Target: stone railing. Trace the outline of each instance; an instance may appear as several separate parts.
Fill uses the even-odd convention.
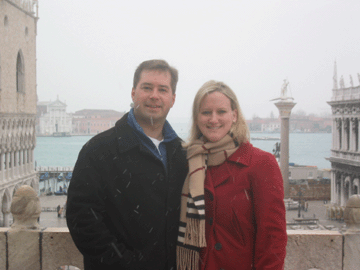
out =
[[[345,159],[356,162],[360,162],[360,152],[348,151],[335,149],[331,149],[332,157]]]
[[[343,88],[339,89],[333,89],[333,95],[331,99],[333,101],[351,100],[356,99],[360,99],[360,86],[356,86],[356,87]]]
[[[38,227],[37,218],[40,214],[40,203],[35,191],[30,186],[22,186],[17,190],[10,208],[15,220],[11,228],[0,228],[0,269],[13,270],[17,269],[30,270],[39,269],[43,270],[58,269],[62,266],[73,266],[83,269],[82,255],[77,251],[67,228],[51,228],[43,229]],[[360,195],[354,195],[348,200],[344,215],[348,230],[344,234],[334,231],[310,231],[288,230],[287,254],[285,264],[285,270],[306,270],[315,269],[348,270],[359,269],[360,261]]]

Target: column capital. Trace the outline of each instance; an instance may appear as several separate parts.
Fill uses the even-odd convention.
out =
[[[291,113],[292,108],[297,104],[291,101],[281,101],[276,103],[275,102],[275,106],[279,109],[280,117],[283,118],[289,118]]]

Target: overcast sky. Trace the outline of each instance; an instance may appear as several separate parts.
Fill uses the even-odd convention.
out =
[[[339,1],[327,0],[272,1],[210,0],[152,1],[80,0],[40,0],[39,5],[39,15],[37,41],[37,91],[39,101],[56,100],[57,96],[68,105],[67,112],[73,112],[83,109],[112,109],[126,112],[130,109],[133,74],[136,68],[142,61],[155,58],[164,59],[179,70],[179,80],[175,104],[169,115],[171,121],[180,121],[189,118],[194,95],[202,84],[211,79],[223,81],[231,87],[236,93],[245,117],[250,120],[255,114],[261,117],[268,117],[272,110],[276,117],[279,112],[270,100],[279,96],[284,78],[289,81],[288,91],[297,103],[292,112],[303,110],[309,113],[323,114],[330,111],[330,107],[326,102],[331,100],[333,81],[334,61],[337,60],[338,76],[344,75],[345,85],[349,87],[351,74],[355,85],[359,85],[360,61],[360,0]]]

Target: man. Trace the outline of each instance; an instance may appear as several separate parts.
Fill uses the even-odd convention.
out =
[[[133,109],[118,121],[114,127],[93,137],[81,150],[76,164],[68,191],[67,224],[74,242],[84,257],[85,270],[130,269],[176,270],[176,247],[181,191],[188,169],[185,153],[181,146],[181,141],[165,118],[175,101],[175,93],[178,76],[177,70],[171,67],[164,60],[149,60],[140,64],[135,73],[132,93]]]

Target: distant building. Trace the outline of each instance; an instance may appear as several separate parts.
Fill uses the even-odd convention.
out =
[[[119,112],[114,110],[101,110],[89,109],[86,109],[75,112],[72,116],[73,116],[72,126],[73,134],[97,134],[106,130],[114,126],[117,120],[119,120],[124,114],[123,112]]]
[[[57,97],[57,100],[52,102],[38,102],[37,107],[37,121],[38,123],[36,129],[37,135],[55,135],[61,133],[66,134],[70,134],[72,130],[72,114],[66,112],[67,105],[61,101]]]
[[[336,205],[345,206],[349,197],[354,194],[360,194],[359,186],[360,172],[360,99],[360,86],[355,86],[346,87],[343,79],[340,80],[340,88],[338,88],[336,69],[336,64],[335,62],[333,94],[331,100],[327,103],[331,106],[332,112],[332,118],[333,124],[332,138],[331,157],[328,159],[331,163],[332,172],[331,177],[331,202]],[[360,75],[358,75],[360,84]]]
[[[331,133],[331,125],[332,121],[330,117],[319,117],[312,115],[303,115],[292,113],[291,116],[290,128],[290,132],[301,132],[308,133],[312,132]],[[247,120],[247,123],[251,132],[265,132],[269,133],[276,132],[280,132],[281,123],[280,119],[268,118],[261,118],[257,117],[251,120]]]
[[[297,200],[300,198],[302,200],[330,200],[331,193],[330,176],[330,169],[321,170],[316,167],[318,166],[310,166],[298,165],[291,163],[289,165],[289,188],[290,198]]]
[[[274,118],[273,121],[261,124],[261,131],[264,132],[271,132],[269,133],[276,132],[280,132],[281,123],[280,120],[277,120],[277,122]]]
[[[38,181],[37,176],[34,170],[34,156],[33,152],[36,144],[35,128],[36,108],[36,46],[37,24],[38,19],[37,14],[37,1],[25,0],[0,0],[0,120],[0,226],[8,227],[10,224],[10,205],[14,194],[17,188],[24,184],[30,185],[36,190],[38,190]]]

